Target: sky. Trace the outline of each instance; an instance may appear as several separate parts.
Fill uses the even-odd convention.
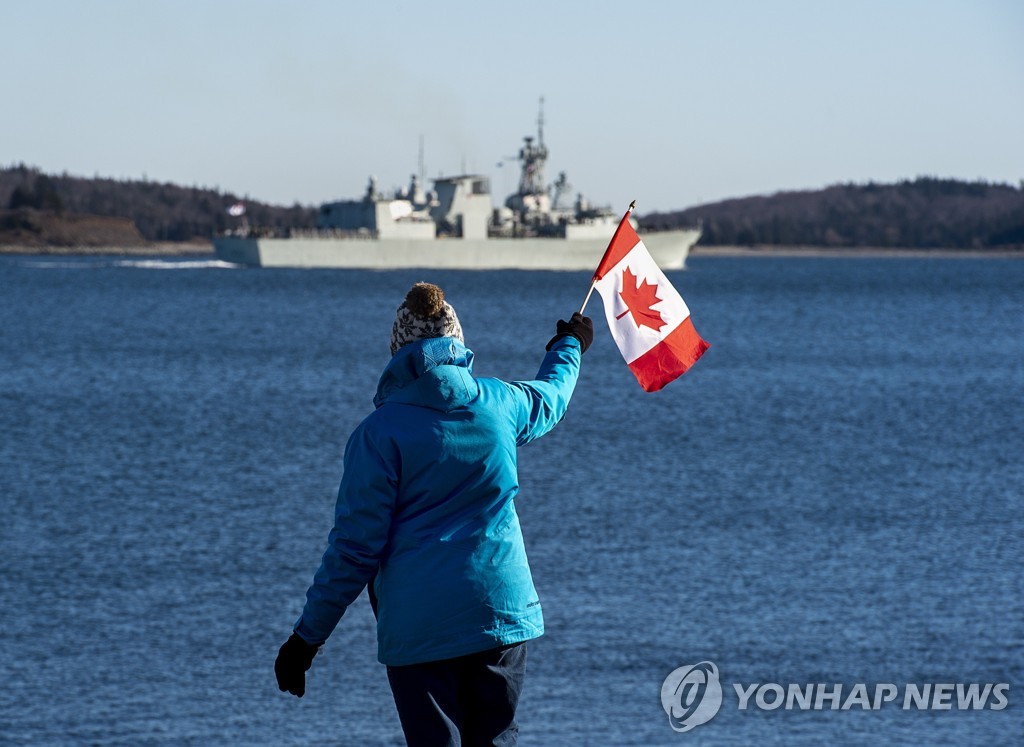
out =
[[[521,138],[536,134],[539,100],[543,95],[549,183],[565,170],[572,186],[595,203],[622,207],[636,198],[638,213],[677,209],[722,199],[850,182],[888,182],[925,175],[1020,184],[1024,177],[1024,0],[678,0],[618,2],[358,1],[178,0],[0,0],[0,165],[27,163],[51,173],[138,179],[213,187],[265,202],[310,204],[361,196],[371,174],[382,188],[403,186],[418,168],[421,138],[426,177],[468,172],[490,175],[497,202],[516,188]]]

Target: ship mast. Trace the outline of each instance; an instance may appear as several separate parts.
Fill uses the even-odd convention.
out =
[[[544,179],[544,167],[548,154],[543,142],[543,97],[541,97],[538,121],[538,128],[537,145],[533,144],[534,137],[528,136],[524,137],[525,144],[520,150],[518,160],[522,162],[520,183],[518,192],[518,196],[538,196],[547,194]]]
[[[425,183],[425,174],[424,151],[424,137],[421,132],[419,136],[418,171],[419,182],[421,185]]]
[[[539,100],[538,130],[538,144],[540,148],[544,149],[543,138],[543,132],[544,116],[543,112],[544,98],[542,95]]]

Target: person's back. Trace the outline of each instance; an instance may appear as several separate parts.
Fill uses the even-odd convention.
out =
[[[578,375],[580,355],[592,339],[592,325],[580,315],[560,324],[535,381],[510,383],[472,377],[472,352],[463,345],[457,317],[436,286],[417,284],[399,309],[392,335],[392,359],[383,372],[374,401],[377,408],[354,431],[347,446],[334,530],[292,638],[282,648],[277,667],[280,688],[301,695],[311,654],[326,640],[347,607],[370,581],[378,615],[378,659],[385,664],[409,744],[457,744],[460,732],[466,743],[490,743],[504,733],[502,744],[514,744],[516,732],[514,715],[525,664],[525,642],[543,634],[543,617],[530,572],[514,503],[518,488],[516,448],[552,429],[564,415]]]

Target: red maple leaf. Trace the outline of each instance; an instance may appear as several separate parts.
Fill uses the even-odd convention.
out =
[[[640,282],[627,266],[623,272],[622,282],[623,286],[620,296],[627,307],[627,311],[615,318],[620,318],[627,313],[631,314],[636,327],[647,326],[657,332],[666,324],[660,313],[650,308],[661,301],[656,294],[658,287],[657,283],[649,283],[645,278]]]

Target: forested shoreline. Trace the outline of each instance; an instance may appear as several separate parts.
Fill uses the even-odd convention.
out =
[[[240,218],[228,214],[229,207],[240,203],[245,205],[245,219],[252,225],[278,228],[314,226],[317,209],[303,205],[277,206],[214,188],[194,186],[189,187],[146,180],[121,180],[109,178],[46,174],[37,169],[20,164],[0,170],[0,244],[44,245],[68,242],[81,244],[124,245],[133,242],[208,242],[214,234],[239,225]],[[115,219],[126,224],[115,230],[109,221],[100,219]]]
[[[964,249],[1024,249],[1024,186],[923,177],[892,184],[840,184],[817,190],[781,192],[770,195],[738,198],[677,210],[639,216],[648,231],[702,225],[701,246],[737,246],[849,248]],[[0,170],[0,246],[42,247],[81,246],[125,246],[157,242],[207,242],[216,233],[238,226],[240,219],[227,213],[231,205],[245,204],[245,219],[251,226],[277,229],[313,227],[318,208],[300,205],[277,206],[218,189],[139,180],[48,174],[20,163]]]
[[[1024,189],[1010,185],[921,177],[892,184],[843,184],[812,191],[786,192],[727,200],[677,211],[649,214],[642,219],[651,228],[667,229],[699,223],[703,227],[702,246],[809,246],[827,248],[992,249],[1024,248]]]

